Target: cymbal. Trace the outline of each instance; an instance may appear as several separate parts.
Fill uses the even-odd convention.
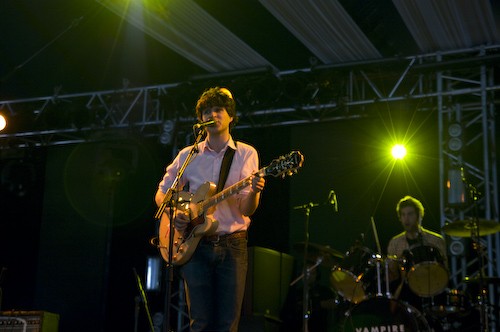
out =
[[[476,221],[471,219],[469,220],[460,220],[445,224],[442,229],[447,235],[459,237],[471,237],[474,235],[484,236],[488,235],[493,234],[500,231],[500,225],[497,221],[480,219]],[[477,235],[477,229],[480,232]]]
[[[334,257],[343,259],[344,255],[340,252],[336,250],[331,248],[327,245],[322,245],[314,243],[308,243],[308,253],[311,254],[316,253],[314,254],[326,255],[324,254],[330,255]],[[305,242],[299,242],[294,244],[294,248],[300,251],[303,251],[305,246]]]

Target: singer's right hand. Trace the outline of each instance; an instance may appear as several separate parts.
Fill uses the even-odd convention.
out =
[[[181,232],[185,230],[190,221],[190,218],[187,212],[177,209],[175,214],[174,223],[175,228]]]

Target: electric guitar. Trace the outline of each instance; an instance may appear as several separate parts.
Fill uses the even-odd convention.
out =
[[[297,151],[292,151],[288,155],[282,156],[272,161],[268,166],[264,167],[251,176],[243,179],[216,194],[216,185],[210,182],[206,182],[193,194],[186,192],[179,193],[176,204],[176,208],[181,210],[187,212],[190,217],[190,221],[185,230],[181,232],[174,227],[174,231],[172,259],[172,264],[179,266],[185,264],[191,257],[203,236],[211,235],[215,233],[218,227],[218,221],[206,218],[206,214],[214,213],[215,205],[237,193],[252,183],[251,179],[253,175],[261,177],[271,175],[275,177],[295,174],[302,165],[304,160],[303,155]],[[169,244],[170,220],[168,215],[169,211],[167,210],[161,215],[159,230],[158,247],[163,258],[166,262],[169,262]]]

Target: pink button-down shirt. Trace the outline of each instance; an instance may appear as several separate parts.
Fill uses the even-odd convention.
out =
[[[218,153],[210,148],[205,140],[199,143],[198,148],[199,152],[195,156],[186,168],[184,173],[179,182],[179,188],[183,188],[194,194],[202,184],[208,181],[217,185],[219,177],[221,165],[225,152],[228,147],[232,148],[236,150],[234,155],[228,176],[224,188],[225,188],[241,180],[248,177],[253,173],[258,170],[259,161],[257,151],[251,146],[242,142],[238,142],[236,147],[232,137],[225,148]],[[242,198],[249,194],[250,188],[246,187],[238,193],[224,200],[217,204],[213,216],[219,223],[217,234],[226,234],[247,229],[250,223],[250,218],[242,214],[240,210],[240,205]],[[172,163],[166,168],[166,172],[162,180],[159,185],[159,189],[164,193],[170,188],[180,168],[188,156],[191,146],[181,150]]]

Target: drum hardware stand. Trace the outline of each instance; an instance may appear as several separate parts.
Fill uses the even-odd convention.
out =
[[[377,296],[383,296],[382,290],[381,277],[381,262],[384,262],[385,278],[385,285],[386,291],[385,295],[387,298],[391,298],[391,295],[389,285],[389,274],[388,259],[382,259],[382,251],[375,222],[373,216],[371,218],[371,224],[377,248],[378,253],[374,255],[376,261],[377,277]]]
[[[388,279],[389,273],[388,260],[386,257],[385,259],[379,254],[375,254],[373,258],[375,261],[376,268],[377,274],[377,292],[376,296],[380,297],[384,296],[390,299],[392,296],[390,292],[389,283],[389,277]],[[385,282],[384,286],[385,290],[385,294],[383,293],[382,288],[382,263],[384,266]]]
[[[315,264],[307,268],[307,273],[310,277],[310,273],[320,265],[323,261],[323,257],[318,257],[318,258],[315,263]],[[289,286],[293,286],[299,281],[304,278],[305,274],[303,273],[300,275],[295,279],[291,282],[290,282]]]
[[[473,226],[471,230],[471,238],[473,243],[473,247],[476,251],[479,262],[479,292],[478,301],[480,312],[480,319],[481,331],[489,332],[489,323],[486,311],[487,302],[486,298],[488,297],[486,295],[487,291],[485,286],[484,277],[484,265],[483,258],[484,253],[480,242],[479,235],[480,233],[478,220],[477,222],[476,218],[473,222]]]
[[[483,260],[484,254],[482,246],[480,242],[480,233],[478,215],[478,209],[477,202],[479,198],[479,192],[475,186],[469,183],[462,171],[462,180],[468,189],[469,198],[472,200],[474,214],[476,217],[472,220],[471,235],[471,239],[479,261],[479,291],[480,293],[478,297],[479,302],[481,331],[489,332],[489,323],[486,311],[486,293],[487,291],[485,287],[484,280],[484,262]]]

